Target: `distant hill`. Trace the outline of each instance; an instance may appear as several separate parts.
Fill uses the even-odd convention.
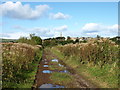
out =
[[[1,39],[0,37],[0,42],[4,43],[13,42],[13,43],[17,42],[17,39]]]

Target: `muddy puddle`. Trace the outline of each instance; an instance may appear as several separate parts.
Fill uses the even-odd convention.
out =
[[[42,73],[51,73],[55,72],[66,73],[71,73],[69,71],[65,70],[61,71],[57,70],[43,70]]]
[[[61,64],[58,59],[53,59],[50,61],[48,62],[58,62],[55,64],[50,63],[52,64],[49,64],[46,59],[43,61],[45,61],[43,66],[44,68],[47,67],[49,68],[49,66],[52,67],[50,66],[57,65],[55,66],[62,68],[60,67],[64,67],[65,66]],[[65,69],[63,70],[61,70],[57,69],[59,70],[53,69],[55,70],[43,70],[42,73],[51,73],[56,72],[69,73],[69,71]]]
[[[51,89],[54,88],[63,88],[74,87],[81,88],[85,87],[89,87],[86,83],[86,82],[82,80],[82,77],[77,75],[74,70],[65,64],[62,60],[56,59],[56,57],[55,56],[51,57],[54,59],[48,59],[49,57],[49,53],[45,52],[45,53],[42,58],[43,59],[40,63],[38,67],[38,70],[36,76],[35,82],[33,86],[33,88],[40,88],[41,90],[45,88]],[[67,84],[66,85],[66,80],[65,83],[59,83],[59,81],[57,82],[54,81],[57,80],[57,77],[60,81],[60,79],[63,80],[61,79],[69,80],[67,76],[66,78],[62,77],[65,75],[65,76],[67,75],[69,76],[70,75],[75,78],[75,80],[74,78],[75,82]],[[58,75],[64,75],[62,76],[58,77],[60,76]],[[53,78],[55,77],[56,79]]]
[[[62,62],[61,64],[58,59],[54,59],[50,60],[45,59],[41,61],[43,62],[41,64],[43,65],[40,65],[40,70],[39,71],[40,75],[39,73],[40,76],[38,77],[42,77],[43,81],[40,82],[40,81],[37,82],[39,82],[41,83],[36,87],[41,88],[65,88],[65,86],[59,85],[55,85],[51,83],[49,83],[51,82],[46,79],[49,79],[50,75],[54,72],[63,73],[69,73],[68,69],[67,71],[66,68],[63,64],[62,66]],[[51,71],[51,67],[53,67],[52,69]],[[39,80],[41,80],[40,78]],[[62,68],[64,69],[61,69]]]
[[[48,70],[43,70],[42,73],[52,73],[52,71]]]
[[[48,67],[48,65],[43,65],[43,67]]]
[[[58,85],[48,84],[44,84],[39,87],[40,88],[64,88],[66,87]]]
[[[54,60],[50,60],[53,62],[58,62],[58,59],[52,59]]]
[[[60,67],[64,67],[64,65],[58,64]]]

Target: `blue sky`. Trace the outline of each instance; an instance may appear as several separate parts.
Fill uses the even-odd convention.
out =
[[[88,37],[86,36],[92,37],[96,37],[96,35],[99,35],[105,37],[112,37],[117,36],[118,28],[117,30],[118,24],[118,3],[116,2],[71,2],[73,3],[69,2],[19,2],[15,3],[11,2],[6,2],[8,3],[2,3],[0,6],[0,11],[2,11],[2,13],[0,13],[0,20],[2,20],[2,22],[0,22],[0,27],[2,27],[2,30],[1,37],[6,38],[16,39],[20,37],[21,36],[27,36],[31,33],[34,33],[42,38],[56,37],[59,36],[62,31],[63,36],[80,37],[84,37],[82,36]]]

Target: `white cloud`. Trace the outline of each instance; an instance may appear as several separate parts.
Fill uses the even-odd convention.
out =
[[[29,33],[21,32],[15,32],[13,33],[0,33],[0,38],[11,39],[17,39],[24,36],[24,37],[28,37],[29,35]]]
[[[50,37],[54,36],[54,33],[48,28],[43,28],[45,27],[42,28],[40,27],[36,27],[29,30],[32,32],[33,32],[37,35],[43,37]]]
[[[54,37],[54,33],[50,31],[49,32],[37,31],[35,32],[26,32],[28,33],[24,32],[20,32],[6,33],[0,33],[0,38],[9,39],[19,39],[21,37],[29,37],[29,34],[35,33],[34,34],[41,37],[42,38]]]
[[[39,27],[27,28],[17,25],[12,27],[16,29],[20,29],[23,31],[19,32],[7,33],[1,33],[0,36],[1,38],[12,39],[18,39],[23,36],[26,37],[30,36],[28,35],[33,33],[38,36],[39,36],[43,39],[44,38],[54,37],[58,37],[59,36],[61,31],[63,31],[67,30],[68,26],[66,25],[65,25],[58,27],[52,27],[51,29],[48,27]]]
[[[3,12],[1,13],[0,14],[3,16],[19,19],[36,19],[45,15],[45,13],[50,7],[47,5],[39,5],[34,7],[36,8],[32,9],[29,4],[22,5],[22,4],[23,3],[19,2],[14,3],[10,1],[5,3],[4,3],[0,5],[0,12]]]
[[[114,25],[106,27],[111,30],[117,30],[118,28],[118,24],[116,24]]]
[[[118,25],[117,24],[111,25],[107,26],[109,25],[104,25],[96,23],[88,23],[86,24],[81,28],[82,32],[86,35],[95,36],[96,35],[109,36],[115,36],[116,35],[117,37],[118,31]]]
[[[60,32],[65,31],[67,30],[68,26],[66,25],[62,25],[64,26],[56,27],[52,27],[51,30],[48,26],[47,28],[43,27],[35,27],[31,29],[28,30],[32,32],[33,32],[38,36],[42,37],[43,38],[56,37],[58,37],[60,34]]]
[[[100,24],[94,23],[89,23],[85,24],[82,28],[82,30],[85,32],[99,32],[97,31],[101,30],[101,28],[102,28]]]
[[[67,25],[63,25],[63,26],[53,28],[53,30],[57,31],[58,32],[64,31],[68,29],[68,26]]]
[[[83,31],[92,31],[90,32],[95,31],[96,32],[97,31],[110,30],[117,30],[118,29],[118,25],[116,24],[109,26],[96,23],[89,23],[85,24],[82,28]]]
[[[0,38],[5,37],[11,37],[6,33],[0,33]]]
[[[51,19],[66,19],[70,18],[70,15],[64,14],[60,12],[59,12],[55,14],[51,13],[50,16]]]
[[[100,35],[98,33],[94,32],[92,33],[86,33],[86,35],[91,36],[95,36]]]

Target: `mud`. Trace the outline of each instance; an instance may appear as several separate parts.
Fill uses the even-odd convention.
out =
[[[49,62],[46,58],[47,53],[45,51],[42,57],[42,61],[39,63],[38,70],[36,76],[35,82],[33,86],[33,88],[37,88],[44,84],[51,83],[51,80],[49,78],[51,74],[47,73],[43,73],[43,71],[46,72],[43,70],[50,70],[48,69],[50,68],[46,67],[43,66],[46,65],[48,66],[48,62]]]
[[[42,60],[39,64],[38,69],[36,76],[35,82],[33,86],[33,88],[66,88],[66,86],[62,85],[54,85],[51,79],[50,80],[51,73],[55,72],[64,73],[68,73],[74,77],[74,82],[72,84],[73,87],[71,88],[97,88],[97,86],[92,83],[84,78],[84,77],[78,74],[77,73],[76,71],[64,63],[62,60],[58,59],[59,58],[51,53],[53,52],[44,51],[43,58],[42,56]],[[51,64],[49,63],[51,62],[57,62],[58,64],[58,66],[63,67],[65,67],[65,70],[50,70],[49,66],[51,65],[55,65],[57,63]],[[48,58],[48,57],[53,57],[49,59]]]

